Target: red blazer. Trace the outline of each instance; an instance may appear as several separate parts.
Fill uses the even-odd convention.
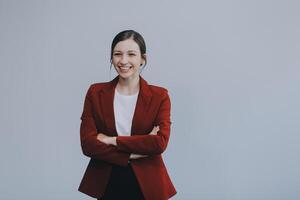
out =
[[[135,160],[131,160],[131,164],[146,200],[166,200],[177,193],[171,181],[161,155],[165,150],[169,141],[171,120],[170,122],[170,114],[171,104],[167,89],[161,87],[150,85],[140,76],[140,89],[134,114],[132,123],[131,136],[118,136],[116,131],[113,107],[114,92],[119,76],[109,82],[92,84],[88,89],[84,103],[83,113],[81,117],[80,136],[83,154],[91,158],[79,187],[78,190],[94,198],[100,198],[104,192],[109,179],[112,167],[111,164],[127,166],[130,154],[131,153],[150,155],[147,157]],[[117,136],[117,147],[112,145],[107,145],[96,139],[98,131],[110,136]],[[160,129],[157,135],[148,135],[156,124]]]

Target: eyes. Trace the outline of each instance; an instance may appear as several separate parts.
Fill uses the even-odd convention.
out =
[[[133,57],[137,55],[134,53],[131,53],[127,54],[131,57]],[[114,53],[113,56],[121,56],[123,54],[119,53]]]

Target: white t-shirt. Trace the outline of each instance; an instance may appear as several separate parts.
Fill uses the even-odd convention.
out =
[[[115,126],[116,126],[117,134],[120,136],[130,136],[131,134],[131,129],[132,121],[136,105],[137,98],[139,92],[133,95],[124,95],[119,93],[115,87],[114,106]]]

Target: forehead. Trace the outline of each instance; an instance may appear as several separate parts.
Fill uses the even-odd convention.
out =
[[[123,52],[132,50],[133,51],[137,51],[139,52],[140,50],[138,45],[135,41],[131,39],[126,39],[128,40],[121,41],[117,43],[114,49],[114,51],[121,51]]]

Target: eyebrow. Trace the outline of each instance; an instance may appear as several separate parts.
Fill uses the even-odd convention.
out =
[[[135,50],[128,50],[128,52],[138,52]],[[112,51],[115,52],[122,52],[120,51],[116,50],[118,51]]]

